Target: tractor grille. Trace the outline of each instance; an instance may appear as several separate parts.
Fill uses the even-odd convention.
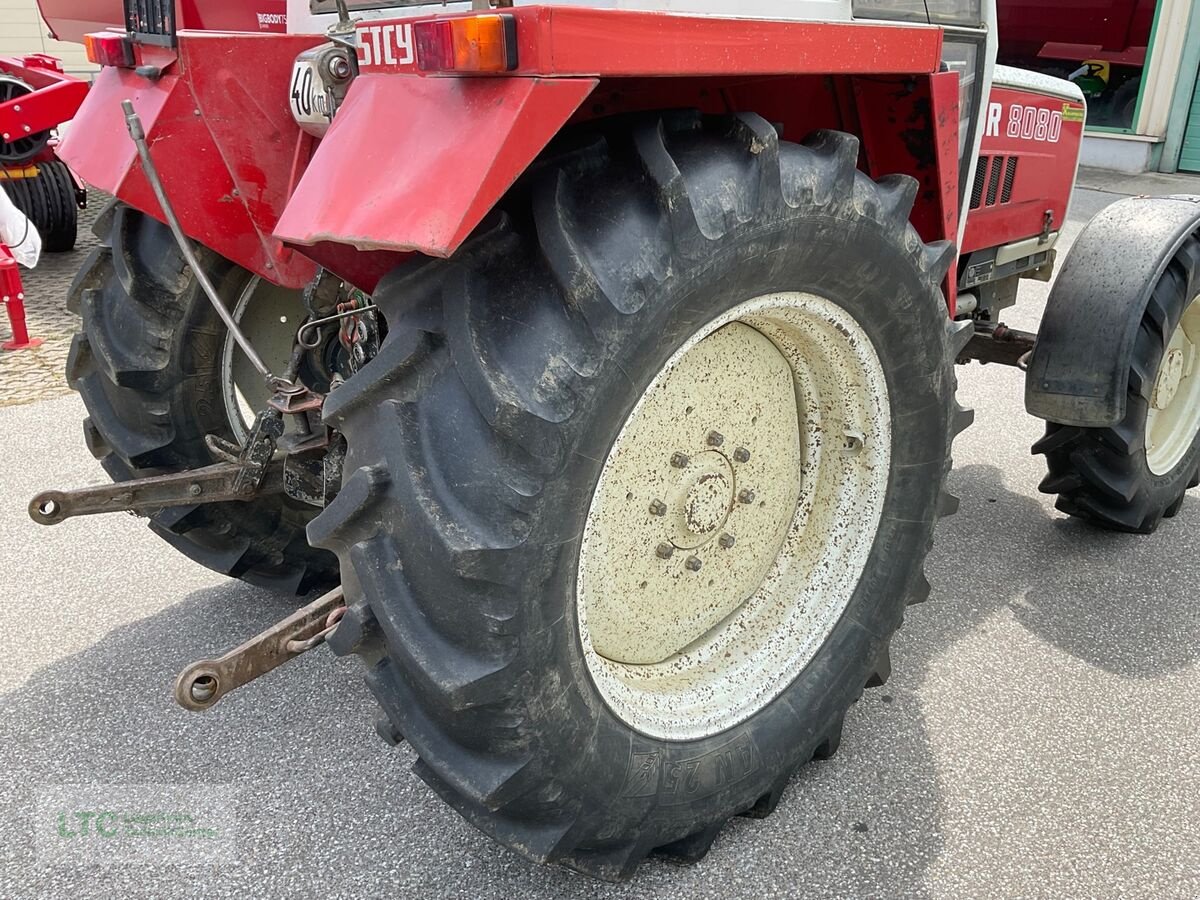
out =
[[[176,28],[174,0],[124,0],[124,7],[126,28],[131,38],[136,42],[174,47],[176,43]]]
[[[981,205],[987,174],[990,158],[986,156],[981,156],[978,161],[971,195],[970,206],[971,210],[977,208]]]
[[[1008,203],[1011,199],[1012,192],[1017,169],[1018,157],[1012,156],[1007,160],[1000,200],[1001,203]]]
[[[1003,166],[1003,157],[994,157],[991,161],[988,182],[987,192],[985,204],[989,206],[995,205],[1000,184],[1000,180],[1001,170]]]
[[[978,163],[970,200],[970,208],[975,209],[981,206],[993,206],[998,203],[1003,204],[1010,202],[1020,157],[1012,156],[1007,157],[1001,156],[991,157],[981,156]]]

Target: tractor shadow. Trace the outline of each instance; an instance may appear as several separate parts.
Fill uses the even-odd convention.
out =
[[[1200,496],[1190,493],[1177,518],[1165,520],[1155,535],[1130,535],[1105,531],[1045,509],[1038,501],[1005,488],[1003,471],[992,466],[976,465],[953,471],[948,487],[963,500],[961,514],[942,523],[929,566],[935,593],[920,626],[931,631],[931,642],[948,647],[986,616],[1006,607],[1028,632],[1088,664],[1125,679],[1153,679],[1184,668],[1200,657],[1200,618],[1195,587],[1200,576]],[[943,599],[957,607],[948,617],[937,614]]]
[[[218,655],[295,609],[295,602],[233,581],[195,592],[160,612],[105,634],[87,649],[44,666],[0,696],[0,761],[11,787],[0,800],[0,821],[8,825],[0,853],[5,897],[46,896],[50,884],[65,892],[87,891],[135,896],[361,896],[511,898],[622,897],[711,895],[734,884],[765,895],[845,896],[892,885],[896,894],[920,895],[919,873],[938,853],[938,789],[921,719],[887,714],[902,708],[871,695],[851,711],[844,748],[834,760],[808,766],[793,781],[777,812],[765,821],[733,819],[703,862],[688,868],[650,859],[631,883],[612,886],[553,868],[531,866],[467,825],[410,771],[415,754],[405,743],[392,750],[371,728],[377,709],[363,684],[361,664],[319,650],[233,693],[206,713],[178,709],[172,698],[173,678],[190,661]],[[75,783],[223,784],[237,787],[237,862],[221,865],[51,867],[37,862],[33,840],[38,786]],[[892,749],[881,750],[860,734],[870,720]],[[903,767],[890,757],[902,747]]]
[[[0,697],[0,759],[11,786],[0,806],[9,828],[0,856],[8,896],[44,896],[50,884],[64,891],[118,889],[132,896],[234,895],[239,896],[561,897],[728,896],[926,896],[935,892],[926,877],[946,848],[946,805],[936,749],[927,728],[921,693],[940,655],[1008,609],[1029,632],[1093,666],[1129,679],[1153,678],[1194,661],[1200,642],[1193,592],[1199,557],[1174,539],[1200,522],[1200,502],[1194,499],[1154,539],[1107,535],[1050,515],[1035,500],[1007,491],[998,468],[973,465],[953,474],[952,488],[963,498],[963,513],[943,524],[930,566],[934,597],[912,611],[895,644],[895,677],[885,688],[868,691],[849,713],[842,749],[834,759],[805,767],[794,779],[775,814],[765,821],[733,819],[701,864],[683,868],[651,859],[630,884],[611,886],[528,864],[467,826],[411,772],[412,750],[384,746],[370,725],[377,711],[362,682],[360,665],[320,650],[264,677],[201,715],[178,709],[170,696],[175,674],[190,661],[222,652],[286,614],[295,602],[231,582],[196,592],[161,612],[106,634],[87,649],[46,666]],[[221,866],[46,868],[34,858],[31,828],[37,785],[75,782],[229,784],[238,788],[237,862]]]

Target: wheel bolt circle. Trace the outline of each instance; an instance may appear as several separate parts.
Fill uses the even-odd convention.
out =
[[[667,559],[671,557],[674,551],[673,545],[664,542],[659,544],[656,549],[656,555],[662,559]]]
[[[702,566],[701,560],[695,556],[689,556],[685,562],[685,568],[691,571],[699,571]]]

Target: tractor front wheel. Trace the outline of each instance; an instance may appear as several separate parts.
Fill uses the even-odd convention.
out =
[[[1057,494],[1057,509],[1108,530],[1147,534],[1155,531],[1163,519],[1177,515],[1188,489],[1200,485],[1200,296],[1193,287],[1200,283],[1200,236],[1189,237],[1167,264],[1151,293],[1131,350],[1125,418],[1111,428],[1090,428],[1048,423],[1046,433],[1032,450],[1047,456],[1048,474],[1039,487],[1042,492]]]
[[[330,645],[361,656],[385,716],[379,728],[387,740],[407,738],[419,755],[416,772],[469,821],[521,854],[610,879],[628,876],[648,853],[696,860],[729,816],[769,814],[796,767],[835,752],[847,706],[889,675],[888,644],[906,609],[929,591],[922,569],[937,516],[954,506],[941,493],[953,431],[970,418],[954,407],[953,336],[939,285],[954,255],[949,244],[923,245],[908,222],[917,184],[904,176],[873,182],[856,170],[857,140],[822,131],[802,145],[782,142],[766,120],[746,114],[712,122],[684,115],[594,140],[572,156],[547,162],[454,259],[406,265],[386,278],[374,295],[390,326],[377,358],[329,398],[325,417],[345,434],[349,449],[343,491],[309,529],[310,539],[341,556],[350,606]]]

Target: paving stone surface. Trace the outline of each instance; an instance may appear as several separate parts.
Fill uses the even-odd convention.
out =
[[[108,195],[91,190],[86,209],[80,211],[79,230],[75,249],[65,253],[44,253],[35,270],[21,269],[20,273],[24,287],[26,322],[30,337],[44,340],[38,348],[0,352],[0,408],[59,396],[71,392],[65,381],[65,365],[73,334],[77,331],[79,319],[66,308],[67,293],[75,275],[98,241],[91,229],[96,217],[108,202]],[[0,310],[0,342],[11,340],[12,332],[8,316]]]

